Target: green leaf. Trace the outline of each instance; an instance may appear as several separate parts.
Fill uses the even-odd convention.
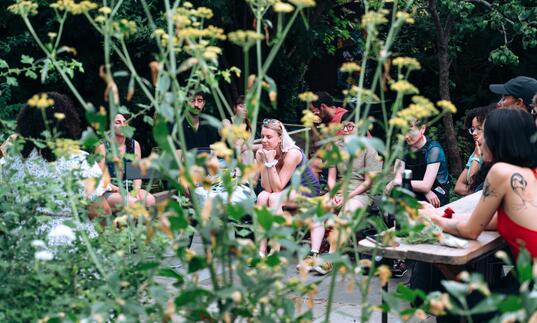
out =
[[[31,64],[29,65],[33,64],[34,60],[34,58],[27,55],[22,55],[21,58],[21,63],[24,64]]]
[[[255,211],[258,223],[266,230],[268,231],[272,227],[273,221],[273,216],[271,212],[266,208],[262,208]]]
[[[0,68],[4,68],[5,69],[9,68],[9,66],[7,62],[5,60],[1,59],[0,60]]]
[[[442,284],[450,294],[459,299],[463,298],[467,295],[468,291],[469,290],[467,285],[459,282],[453,281],[441,281]]]
[[[134,134],[135,130],[135,128],[127,125],[122,127],[121,128],[121,133],[128,138],[132,138]]]
[[[193,256],[188,265],[188,273],[192,273],[198,271],[207,267],[208,266],[207,261],[205,257],[197,256]]]
[[[196,303],[202,300],[200,299],[202,298],[211,296],[211,293],[207,290],[200,288],[195,289],[183,291],[179,296],[175,298],[175,305],[179,307],[191,303]]]
[[[144,115],[143,120],[145,122],[151,126],[153,126],[154,122],[153,118],[152,117],[148,115]]]
[[[274,267],[280,264],[281,262],[279,257],[277,254],[273,254],[269,256],[268,256],[266,260],[267,265],[270,267]]]
[[[167,152],[171,154],[172,153],[172,146],[168,143],[168,139],[167,139],[169,134],[168,129],[168,127],[165,121],[161,118],[156,118],[156,122],[154,127],[153,128],[153,135],[155,140],[162,150]]]
[[[93,129],[88,127],[87,129],[83,131],[81,138],[80,143],[84,148],[92,148],[96,146],[99,141],[99,139],[95,133]]]
[[[33,79],[37,79],[38,75],[32,70],[26,70],[25,75],[27,77]]]
[[[146,263],[141,263],[134,267],[133,270],[136,271],[145,271],[157,268],[159,265],[159,263],[155,262],[144,262]]]
[[[162,75],[158,81],[157,88],[160,92],[167,92],[170,87],[171,83],[170,78],[166,75]]]
[[[502,295],[489,295],[491,296],[487,297],[470,310],[471,315],[472,314],[481,314],[496,311],[500,302],[506,297]]]
[[[18,86],[18,82],[16,78],[8,76],[6,76],[6,81],[5,83],[9,86]]]
[[[497,307],[503,313],[508,312],[512,312],[517,311],[523,308],[523,305],[522,300],[519,296],[512,295],[508,296],[499,303]]]
[[[179,215],[175,216],[169,217],[170,224],[172,231],[176,232],[186,229],[188,226],[188,222],[183,215]]]
[[[184,282],[184,278],[183,276],[172,269],[170,268],[163,268],[158,271],[158,276],[173,278],[177,280],[176,284],[183,284]]]

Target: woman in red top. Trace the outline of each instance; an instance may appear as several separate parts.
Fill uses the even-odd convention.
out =
[[[485,159],[493,161],[493,165],[486,177],[482,195],[471,216],[467,217],[455,215],[453,219],[442,218],[433,208],[427,208],[421,212],[430,215],[433,221],[446,232],[466,238],[476,239],[484,229],[497,229],[500,234],[510,246],[516,258],[522,245],[529,251],[533,258],[537,258],[537,144],[530,139],[537,133],[537,128],[530,114],[521,110],[509,109],[499,109],[490,113],[485,122],[483,152]]]

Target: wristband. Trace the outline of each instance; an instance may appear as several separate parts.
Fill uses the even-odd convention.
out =
[[[271,168],[275,166],[278,162],[277,160],[272,160],[274,161],[266,162],[264,164],[266,168]]]
[[[442,217],[445,218],[451,219],[453,214],[456,212],[449,207],[444,210],[444,215],[443,213]]]
[[[482,161],[481,159],[476,157],[472,157],[470,160],[470,163],[474,162],[472,161],[477,161],[479,166],[480,164],[481,166]]]

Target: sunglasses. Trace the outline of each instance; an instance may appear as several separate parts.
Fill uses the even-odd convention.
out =
[[[264,119],[263,122],[263,126],[272,125],[270,124],[279,126],[280,125],[280,121],[276,119]]]

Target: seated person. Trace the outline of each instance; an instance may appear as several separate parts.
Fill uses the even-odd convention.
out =
[[[102,173],[97,164],[90,165],[87,160],[87,153],[79,150],[77,143],[80,133],[80,120],[72,101],[64,95],[54,92],[40,94],[42,99],[50,100],[50,106],[43,107],[30,106],[30,102],[23,107],[17,118],[17,136],[24,141],[20,153],[11,152],[4,157],[5,162],[1,171],[1,177],[14,185],[13,190],[17,192],[19,203],[26,204],[35,201],[42,204],[37,207],[37,212],[54,216],[52,221],[46,223],[46,228],[51,229],[61,224],[66,220],[72,219],[71,199],[73,195],[77,200],[77,205],[83,205],[82,201],[88,199],[88,216],[93,219],[101,215],[109,215],[111,210],[103,196],[105,190],[102,179]],[[55,141],[49,140],[49,145],[36,145],[36,141],[43,143],[46,139],[43,134],[48,129],[54,129],[54,133],[58,136]],[[29,189],[39,193],[39,195],[23,193]],[[43,204],[44,197],[53,203]]]
[[[359,151],[353,161],[352,165],[351,176],[347,187],[342,189],[348,190],[348,196],[345,205],[343,205],[343,193],[341,190],[332,200],[332,204],[336,207],[341,207],[340,215],[352,215],[357,209],[366,207],[370,205],[372,200],[367,193],[372,185],[372,180],[367,173],[380,171],[382,167],[378,154],[374,148],[368,145],[363,150]],[[310,254],[306,257],[302,263],[307,271],[313,270],[319,274],[324,275],[328,273],[332,270],[332,262],[326,261],[319,263],[318,258],[319,251],[325,232],[325,228],[323,223],[316,223],[311,231],[311,236],[312,248]],[[346,161],[329,169],[328,182],[328,186],[331,191],[335,187],[338,175],[341,177],[345,175],[348,170]],[[354,133],[354,123],[346,121],[342,131],[346,135],[350,135]],[[345,150],[344,138],[336,143],[341,151]],[[335,253],[337,245],[331,243],[329,253]]]
[[[126,195],[126,200],[121,194],[119,187],[113,184],[110,185],[110,190],[105,193],[105,197],[109,205],[114,209],[118,209],[127,202],[129,204],[137,202],[141,202],[149,207],[155,205],[155,199],[153,195],[141,188],[142,184],[142,179],[126,180],[126,166],[127,160],[124,154],[130,154],[134,155],[134,160],[141,160],[141,151],[140,144],[135,140],[122,135],[121,128],[128,125],[125,116],[121,114],[117,114],[114,119],[114,139],[117,146],[119,157],[122,163],[115,163],[109,155],[107,160],[107,154],[111,149],[110,143],[106,142],[100,145],[96,148],[96,152],[103,156],[99,164],[104,174],[108,173],[113,182],[117,179],[122,181],[115,184],[124,185],[125,189],[133,190]],[[116,168],[123,171],[120,177],[116,176]]]
[[[197,92],[192,97],[189,111],[181,124],[187,150],[197,149],[199,151],[209,151],[211,145],[220,140],[220,136],[217,128],[216,128],[204,121],[200,120],[200,116],[203,112],[206,102],[205,94],[202,92]]]
[[[474,150],[467,162],[465,168],[461,173],[455,185],[454,191],[459,195],[464,196],[473,193],[478,190],[482,189],[482,181],[477,180],[477,174],[483,163],[481,148],[483,140],[483,127],[487,114],[494,109],[494,106],[486,106],[484,107],[480,107],[470,110],[467,115],[465,121],[465,127],[467,127],[469,132],[473,139],[474,143]],[[472,189],[473,186],[476,189]]]
[[[245,98],[243,94],[236,99],[233,109],[234,113],[231,120],[225,119],[222,122],[224,128],[230,127],[232,124],[239,125],[245,129],[246,131],[251,132],[252,130],[250,122],[248,118],[248,112],[245,105]],[[239,146],[242,153],[241,155],[243,163],[249,162],[252,160],[248,151],[248,145],[242,140],[238,140],[235,144],[238,148]],[[252,152],[254,156],[258,149],[262,148],[262,144],[252,144]]]
[[[537,212],[537,144],[530,139],[537,132],[537,128],[530,114],[519,110],[507,108],[490,112],[485,124],[483,154],[495,162],[486,177],[481,198],[470,216],[460,215],[455,213],[453,219],[442,218],[440,212],[429,207],[419,213],[429,215],[433,221],[447,232],[459,236],[470,239],[476,239],[485,228],[496,229],[513,250],[513,254],[516,258],[523,243],[533,257],[537,257],[537,218],[534,216]]]
[[[412,169],[413,175],[411,183],[413,192],[415,193],[418,200],[430,202],[434,207],[439,207],[449,202],[449,172],[446,157],[443,149],[439,142],[432,140],[425,136],[426,126],[426,120],[416,120],[412,122],[409,130],[405,137],[408,148],[403,161],[399,161],[394,180],[387,185],[387,190],[391,190],[394,185],[400,185],[402,182],[402,173],[403,169]]]
[[[303,194],[307,196],[318,196],[320,191],[320,186],[317,179],[307,165],[308,163],[303,151],[295,145],[294,141],[290,137],[282,123],[275,119],[265,119],[261,130],[262,144],[262,148],[257,151],[256,156],[256,163],[262,168],[260,172],[262,191],[258,196],[256,205],[270,207],[277,214],[283,214],[283,206],[290,201],[294,200],[297,193],[292,191],[286,200],[284,191],[290,184],[291,175],[301,167],[303,170],[301,180],[301,185],[309,189],[310,193]],[[260,253],[262,256],[266,255],[267,247],[267,241],[262,241],[260,249]]]
[[[503,84],[490,84],[489,88],[491,92],[502,95],[501,99],[497,102],[496,107],[499,108],[513,108],[520,109],[527,112],[531,112],[531,107],[532,99],[537,91],[537,80],[533,78],[524,76],[519,76],[509,80]]]

